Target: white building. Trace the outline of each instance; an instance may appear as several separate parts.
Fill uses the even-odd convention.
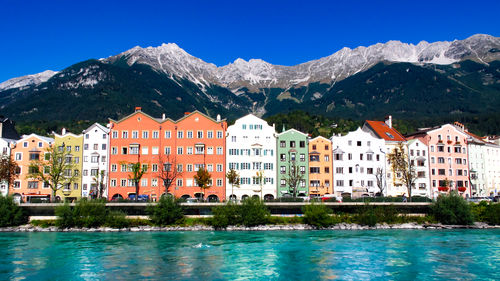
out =
[[[373,136],[385,140],[385,152],[387,156],[392,153],[402,144],[406,154],[407,142],[406,138],[397,131],[392,125],[392,117],[388,116],[384,121],[374,121],[366,120],[362,129],[367,132],[369,132]],[[407,188],[403,183],[402,179],[400,174],[393,171],[390,163],[387,161],[386,168],[387,166],[386,175],[386,185],[387,183],[385,194],[387,196],[401,196],[408,193]]]
[[[336,195],[349,194],[353,197],[357,197],[365,195],[373,195],[380,192],[380,184],[386,194],[385,182],[386,158],[384,153],[385,149],[385,144],[384,140],[376,137],[360,128],[355,131],[351,132],[344,136],[335,136],[331,137],[333,153],[333,177],[334,191]],[[376,172],[379,171],[381,181],[377,182]]]
[[[500,195],[500,146],[492,143],[486,143],[485,148],[484,146],[485,152],[485,168],[486,182],[487,190],[485,195],[488,196],[495,195]]]
[[[87,129],[83,131],[84,138],[83,143],[82,192],[82,197],[87,197],[89,196],[96,197],[98,191],[96,179],[103,184],[103,192],[102,196],[107,198],[108,167],[109,153],[109,128],[108,128],[97,123],[95,123]],[[101,173],[103,177],[101,180]]]
[[[276,184],[276,134],[274,126],[269,126],[267,122],[251,114],[249,114],[237,120],[234,125],[228,127],[226,136],[226,171],[233,169],[237,171],[240,177],[240,187],[234,187],[234,195],[233,188],[227,179],[226,190],[226,199],[235,197],[239,200],[254,196],[268,198],[276,198],[277,191]],[[258,173],[262,173],[263,182],[261,183],[259,179]]]
[[[487,180],[486,176],[485,167],[485,151],[486,143],[480,139],[472,136],[471,135],[467,141],[469,167],[472,196],[486,196],[488,192]]]
[[[11,155],[11,147],[16,144],[16,140],[4,138],[0,138],[0,158],[5,157],[10,157]],[[3,196],[7,196],[8,190],[6,181],[0,181],[0,194]]]
[[[431,190],[429,171],[429,155],[428,146],[419,139],[413,139],[408,141],[408,158],[412,165],[415,169],[416,176],[415,185],[412,190],[412,196],[422,196],[430,198],[433,196]]]

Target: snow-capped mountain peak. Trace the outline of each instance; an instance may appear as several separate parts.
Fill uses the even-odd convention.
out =
[[[10,79],[0,84],[0,91],[8,90],[9,89],[18,88],[23,89],[23,88],[35,85],[35,86],[47,81],[48,80],[58,72],[56,72],[51,70],[47,70],[40,73],[29,75],[19,77]]]

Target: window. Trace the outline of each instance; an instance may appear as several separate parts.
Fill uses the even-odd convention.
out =
[[[183,153],[183,147],[177,147],[177,153],[178,155],[182,155]]]
[[[223,153],[223,148],[221,147],[217,147],[217,155],[222,155]]]
[[[159,147],[152,147],[152,155],[158,155],[159,153]]]
[[[437,151],[440,152],[444,152],[444,146],[442,145],[438,145],[437,147]]]
[[[157,131],[153,131],[152,134],[152,138],[154,139],[158,139],[159,137],[159,132]]]
[[[334,160],[341,161],[342,161],[343,155],[339,153],[335,153],[337,154],[334,154]]]
[[[123,139],[127,139],[128,137],[128,131],[122,131],[122,137]]]
[[[284,166],[280,166],[280,174],[285,174],[286,172],[286,167]]]
[[[116,155],[117,153],[117,147],[112,147],[111,152],[111,154]]]
[[[114,139],[118,138],[118,131],[112,131],[112,138]]]
[[[280,154],[280,161],[284,162],[285,160],[286,162],[286,154]]]
[[[127,180],[125,179],[121,179],[121,186],[123,187],[127,186]]]
[[[344,181],[342,180],[337,180],[336,183],[337,186],[342,187],[344,186]]]
[[[324,167],[324,171],[325,173],[329,173],[329,167]]]
[[[171,131],[165,131],[165,138],[170,139],[171,137]]]
[[[176,185],[180,187],[183,186],[183,180],[181,179],[177,179],[177,181]]]
[[[178,131],[177,133],[177,137],[178,139],[182,139],[183,137],[183,131]]]
[[[363,160],[363,155],[364,154],[360,153],[360,160]]]
[[[132,131],[132,137],[130,138],[134,139],[138,139],[139,137],[139,132],[137,131]]]
[[[223,165],[221,164],[217,164],[216,168],[217,166],[217,172],[222,172],[223,170]]]
[[[300,154],[300,161],[303,162],[305,161],[305,154]]]
[[[202,139],[203,137],[203,131],[197,131],[197,137],[198,139]]]
[[[112,164],[111,166],[111,170],[112,172],[116,172],[117,170],[117,165],[116,164]]]
[[[221,131],[217,131],[217,137],[218,139],[222,139],[223,137],[223,132]]]
[[[98,172],[98,169],[91,169],[90,172],[91,172],[90,175],[93,176],[97,176]]]
[[[315,174],[315,173],[319,174],[320,172],[320,167],[310,167],[310,174]]]
[[[343,167],[336,167],[336,173],[339,174],[343,174]]]
[[[191,139],[193,138],[193,131],[187,131],[186,136],[186,138]]]
[[[373,159],[373,154],[369,153],[367,155],[367,161],[372,161]]]
[[[329,162],[329,155],[324,155],[324,160],[325,162]]]
[[[91,156],[91,163],[98,163],[99,156]]]
[[[280,141],[280,148],[285,148],[286,146],[286,141]]]
[[[305,174],[306,170],[306,167],[304,166],[300,166],[300,172],[301,174]]]
[[[149,185],[147,184],[148,180],[144,178],[142,179],[141,180],[141,186],[143,187]]]
[[[285,187],[286,185],[286,180],[285,179],[281,179],[280,181],[280,185],[281,187]]]
[[[445,169],[438,169],[438,175],[445,175]]]
[[[94,144],[93,146],[93,150],[98,150],[98,144]]]
[[[183,165],[181,164],[177,164],[177,170],[178,172],[182,172],[183,170]]]
[[[112,187],[115,187],[117,183],[116,179],[111,179],[110,184]],[[84,190],[86,190],[86,184],[84,184]]]
[[[367,174],[373,174],[373,168],[367,168]]]
[[[144,139],[148,139],[149,137],[149,131],[142,131],[142,138]]]
[[[40,156],[39,158],[39,153],[30,153],[29,156],[29,160],[31,161],[35,160],[39,160]]]
[[[208,139],[212,139],[213,137],[213,131],[207,131],[207,137]]]
[[[316,150],[316,145],[312,145],[312,150]]]
[[[204,150],[205,147],[202,145],[199,145],[195,146],[195,154],[201,155],[199,154],[204,154],[205,151]]]
[[[186,150],[186,154],[188,155],[192,155],[193,153],[193,147],[187,147]]]
[[[28,184],[28,189],[37,189],[38,187],[38,182],[36,181],[29,181]]]
[[[153,187],[157,187],[158,185],[158,179],[154,178],[152,179],[151,180],[151,186]]]
[[[193,170],[193,165],[191,164],[187,164],[186,167],[186,171],[188,172],[192,172]]]
[[[296,146],[296,142],[294,141],[290,141],[290,146],[291,148],[295,148]]]
[[[357,146],[362,146],[362,142],[361,141],[357,141]]]
[[[325,145],[325,150],[329,150],[329,145]]]

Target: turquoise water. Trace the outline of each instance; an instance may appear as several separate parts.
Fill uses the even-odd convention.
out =
[[[331,279],[350,280],[498,280],[500,276],[500,230],[456,230],[452,231],[392,230],[372,230],[368,231],[287,231],[253,232],[182,232],[158,233],[0,233],[0,280],[136,280],[140,279],[203,280],[325,280]]]

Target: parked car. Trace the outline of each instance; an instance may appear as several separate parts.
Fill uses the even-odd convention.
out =
[[[149,195],[142,195],[140,194],[137,201],[144,202],[150,201],[149,200]],[[135,194],[130,194],[128,197],[129,200],[134,201],[135,201]]]
[[[195,203],[199,202],[198,198],[195,198],[191,197],[186,199],[186,203]]]

